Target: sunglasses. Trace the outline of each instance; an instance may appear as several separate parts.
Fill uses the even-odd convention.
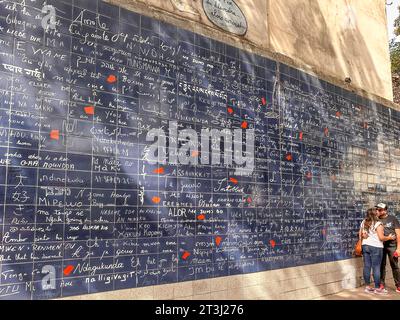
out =
[[[375,209],[378,211],[385,211],[386,209],[381,208],[377,209],[379,208]]]

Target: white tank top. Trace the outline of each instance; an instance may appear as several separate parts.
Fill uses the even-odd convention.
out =
[[[368,233],[368,238],[362,240],[362,245],[367,245],[375,247],[383,248],[383,243],[379,238],[377,234],[376,229],[379,225],[382,225],[382,222],[378,221],[379,222],[376,222],[374,226],[369,228]],[[364,220],[361,225],[361,230],[364,230]]]

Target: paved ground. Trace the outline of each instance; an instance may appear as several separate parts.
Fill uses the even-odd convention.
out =
[[[343,291],[336,294],[331,295],[322,297],[315,300],[400,300],[400,294],[395,291],[394,285],[392,285],[387,287],[389,293],[386,295],[369,294],[364,292],[364,286],[356,289],[348,290]]]

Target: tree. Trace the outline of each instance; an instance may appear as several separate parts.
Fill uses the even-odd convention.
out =
[[[400,42],[399,42],[394,39],[390,42],[389,46],[391,59],[392,71],[393,74],[397,74],[400,73]],[[398,38],[400,35],[400,15],[395,19],[394,24],[394,33]],[[399,12],[400,14],[400,7],[398,7]]]
[[[396,40],[400,38],[400,7],[398,7],[399,15],[395,20],[394,25],[394,33],[396,36],[396,38],[391,40],[389,44],[390,56],[391,60],[392,78],[394,101],[395,102],[400,104],[400,41]]]
[[[400,35],[400,15],[395,19],[394,24],[395,29],[394,32],[397,37],[398,36]],[[400,14],[400,5],[398,8]]]
[[[396,42],[395,39],[392,39],[389,45],[390,55],[391,60],[392,74],[400,74],[400,42]]]

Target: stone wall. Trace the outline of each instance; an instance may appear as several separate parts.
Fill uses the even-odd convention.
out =
[[[267,299],[276,300],[302,300],[317,299],[321,297],[337,293],[346,289],[353,289],[363,284],[362,275],[362,258],[356,258],[347,260],[274,270],[250,274],[239,275],[163,285],[145,287],[64,298],[61,300],[101,300],[105,299],[116,300],[235,300],[263,300]],[[388,286],[392,287],[393,277],[388,265],[386,280]]]
[[[353,91],[373,100],[395,107],[389,100],[393,100],[386,25],[385,1],[381,0],[235,0],[248,19],[248,31],[244,37],[236,37],[216,28],[203,13],[201,0],[106,0],[113,3],[222,41],[277,60],[314,74],[320,78]],[[362,259],[353,259],[240,275],[156,286],[152,286],[73,297],[67,299],[210,299],[216,300],[227,299],[237,300],[248,299],[313,299],[360,286],[362,282]],[[353,80],[350,85],[344,82],[345,77],[349,77]]]
[[[385,0],[235,0],[248,20],[248,32],[242,37],[231,35],[219,29],[209,21],[202,8],[202,0],[105,0],[108,2],[119,5],[219,40],[281,61],[314,74],[321,78],[362,94],[379,101],[379,97],[392,101],[393,99],[385,6]],[[352,81],[350,85],[343,80],[349,76]]]

